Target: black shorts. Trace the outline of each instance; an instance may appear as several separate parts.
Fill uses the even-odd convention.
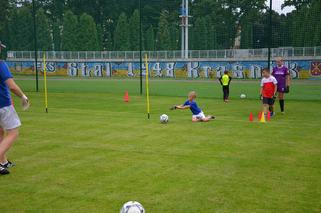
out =
[[[272,98],[263,97],[263,104],[269,105],[271,105],[269,106],[274,105],[274,99]]]

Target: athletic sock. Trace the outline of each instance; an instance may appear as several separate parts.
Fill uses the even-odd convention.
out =
[[[281,112],[284,112],[284,100],[279,100],[279,101]]]
[[[5,166],[10,162],[7,161],[5,162],[0,163],[1,166]]]

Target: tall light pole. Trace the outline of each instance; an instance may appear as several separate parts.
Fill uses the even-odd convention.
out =
[[[143,92],[142,87],[143,84],[142,79],[143,76],[142,75],[143,70],[142,66],[143,62],[141,61],[143,61],[142,56],[142,45],[143,47],[142,42],[143,42],[142,35],[142,9],[141,0],[139,0],[139,6],[140,22],[139,30],[140,32],[139,31],[140,39],[140,49],[139,53],[140,57],[140,94],[141,96]]]
[[[188,58],[189,46],[189,26],[190,28],[189,22],[189,18],[192,16],[189,16],[189,0],[182,0],[181,13],[181,15],[179,16],[181,19],[181,56],[186,59]]]
[[[36,92],[40,91],[39,90],[38,75],[38,65],[37,67],[38,61],[38,55],[37,51],[38,53],[37,40],[37,30],[36,19],[36,15],[35,0],[32,0],[33,17],[33,21],[34,35],[34,51],[35,63],[36,79]]]
[[[268,49],[268,67],[269,71],[271,67],[271,49],[273,40],[272,37],[272,12],[273,12],[272,8],[273,4],[272,6],[272,0],[270,0],[269,16],[269,28],[268,28],[269,30],[268,35],[269,33]]]

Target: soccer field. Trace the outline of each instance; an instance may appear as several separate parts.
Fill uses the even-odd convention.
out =
[[[231,91],[232,99],[229,104],[223,104],[219,83],[210,81],[154,80],[150,82],[151,92],[151,120],[147,120],[145,96],[139,96],[139,80],[59,79],[50,78],[48,83],[49,97],[49,114],[44,113],[44,96],[42,90],[38,93],[34,92],[35,81],[29,78],[19,77],[16,82],[25,90],[31,101],[33,107],[27,112],[21,112],[20,107],[16,107],[23,122],[20,137],[9,153],[9,158],[16,163],[10,175],[0,177],[0,213],[41,212],[118,212],[124,202],[131,200],[136,200],[142,203],[148,213],[258,212],[321,212],[321,81],[294,81],[286,103],[286,114],[281,116],[277,102],[276,109],[277,115],[269,123],[249,122],[248,117],[252,111],[256,119],[261,106],[259,99],[259,81],[240,81],[232,82]],[[217,120],[209,123],[192,123],[190,111],[169,111],[170,105],[183,103],[190,89],[198,92],[197,102],[205,113],[217,115]],[[164,113],[168,114],[171,120],[167,125],[160,124],[159,116]],[[130,103],[123,103],[123,97],[125,90],[129,91]],[[239,100],[240,93],[246,93],[249,99]]]

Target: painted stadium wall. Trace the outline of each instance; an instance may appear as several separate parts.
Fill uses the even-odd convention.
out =
[[[228,70],[234,78],[244,79],[261,78],[261,70],[265,67],[267,67],[267,62],[261,61],[248,61],[226,62],[206,62],[202,61],[184,62],[161,62],[151,61],[149,64],[150,76],[156,78],[162,77],[167,78],[189,78],[193,79],[198,78],[208,78],[208,79],[220,77],[224,71]],[[103,78],[114,77],[123,77],[132,78],[139,77],[139,62],[83,62],[61,62],[49,61],[46,63],[48,75],[57,76],[84,77],[99,77]],[[321,78],[321,59],[319,60],[308,60],[286,61],[285,64],[289,69],[293,78],[298,79]],[[8,61],[8,65],[12,73],[17,74],[34,75],[34,63],[31,61]],[[38,63],[39,70],[43,70],[43,63]],[[143,65],[143,75],[145,75],[145,65]]]

